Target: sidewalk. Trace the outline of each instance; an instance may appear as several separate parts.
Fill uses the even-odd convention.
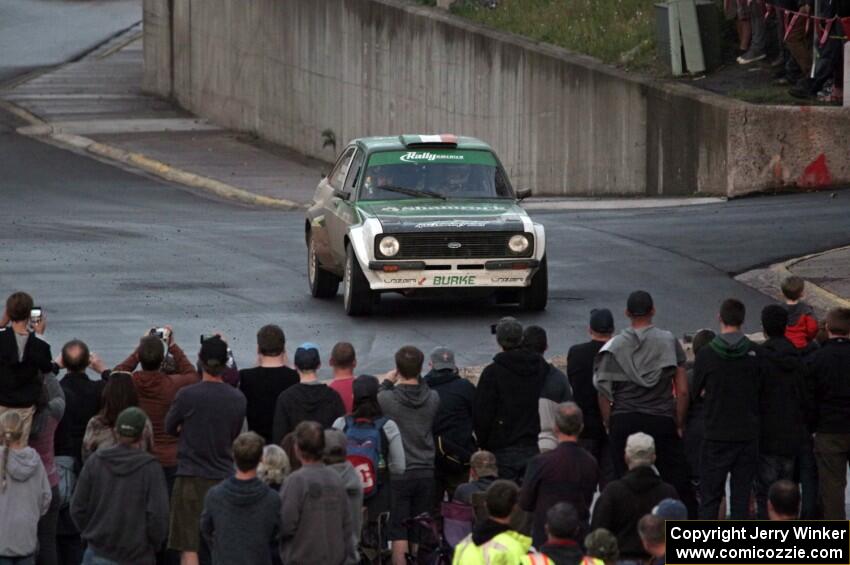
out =
[[[94,51],[78,62],[68,64],[4,91],[0,91],[0,98],[12,104],[3,106],[32,124],[19,132],[74,150],[85,152],[135,168],[171,181],[214,192],[220,196],[252,204],[283,208],[301,207],[309,202],[322,172],[330,168],[327,164],[300,156],[281,147],[261,142],[251,136],[226,130],[190,115],[168,101],[144,94],[141,90],[143,63],[141,26],[140,25]]]

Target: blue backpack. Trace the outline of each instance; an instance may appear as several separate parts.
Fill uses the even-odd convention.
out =
[[[382,429],[387,420],[384,416],[375,420],[365,419],[355,419],[349,415],[345,417],[345,432],[347,439],[347,459],[358,473],[363,489],[364,500],[377,493],[379,480],[378,471],[383,465]]]

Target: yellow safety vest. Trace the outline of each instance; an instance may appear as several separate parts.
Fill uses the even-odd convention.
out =
[[[463,539],[455,549],[452,565],[514,565],[521,564],[531,546],[531,538],[514,531],[507,531],[499,534],[481,546],[474,545],[471,534]]]

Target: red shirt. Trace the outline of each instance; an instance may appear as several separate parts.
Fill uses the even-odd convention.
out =
[[[343,378],[335,378],[327,385],[338,393],[342,400],[347,414],[351,413],[353,409],[353,377],[347,377]]]

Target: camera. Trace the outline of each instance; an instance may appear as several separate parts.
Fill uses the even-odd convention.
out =
[[[218,336],[216,335],[218,334],[201,334],[200,337],[200,343],[203,344],[206,340],[211,339]]]
[[[40,306],[36,306],[31,309],[30,317],[33,324],[36,324],[40,322],[42,317],[42,309]]]
[[[154,328],[150,330],[149,335],[158,337],[160,340],[168,341],[170,337],[170,331],[164,327]]]

